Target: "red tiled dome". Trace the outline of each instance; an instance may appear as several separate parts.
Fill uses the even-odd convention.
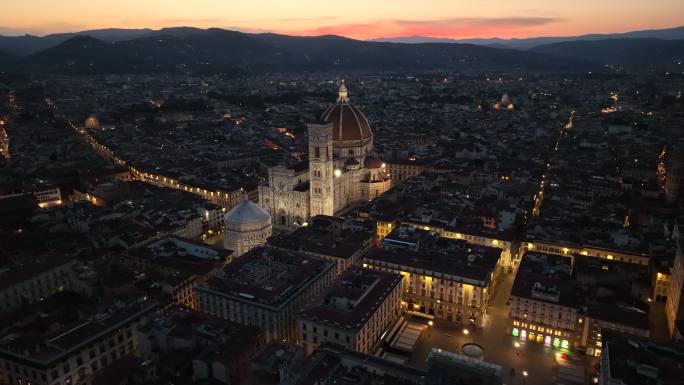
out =
[[[369,169],[373,169],[382,168],[383,162],[377,158],[372,156],[367,156],[364,161],[364,168]]]
[[[333,141],[358,141],[370,139],[372,135],[369,123],[364,114],[358,109],[349,103],[347,95],[347,90],[343,82],[340,87],[339,96],[336,104],[329,106],[322,114],[321,119],[327,123],[333,123]]]

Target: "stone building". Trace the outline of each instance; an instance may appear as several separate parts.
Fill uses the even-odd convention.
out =
[[[371,353],[382,337],[401,315],[401,289],[402,275],[367,269],[352,269],[345,272],[336,283],[326,293],[322,302],[316,306],[306,309],[297,315],[298,325],[298,341],[305,348],[307,353],[311,353],[319,344],[327,341],[337,343],[351,349],[366,353]]]
[[[259,186],[259,205],[271,214],[274,226],[281,228],[289,228],[302,225],[309,217],[317,215],[333,215],[341,212],[356,203],[373,199],[390,188],[390,180],[385,164],[376,157],[373,148],[373,136],[368,120],[362,112],[350,103],[346,86],[343,82],[340,86],[337,102],[326,109],[321,116],[319,121],[308,125],[309,152],[308,169],[302,164],[290,167],[278,166],[269,169],[269,186]]]
[[[263,330],[269,341],[282,340],[295,342],[297,335],[294,315],[324,292],[335,279],[335,266],[334,262],[319,260],[300,253],[265,247],[256,247],[229,265],[215,277],[197,287],[199,311]]]
[[[250,201],[246,200],[225,214],[224,219],[225,229],[224,248],[235,251],[235,257],[239,256],[257,246],[264,244],[266,240],[272,234],[271,215],[258,206]]]

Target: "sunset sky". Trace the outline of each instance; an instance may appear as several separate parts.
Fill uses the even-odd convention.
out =
[[[160,28],[174,26],[216,27],[253,32],[267,31],[301,35],[335,34],[361,39],[415,35],[452,38],[497,37],[501,38],[620,32],[643,29],[664,28],[684,25],[684,0],[574,0],[570,1],[552,0],[356,0],[337,1],[317,0],[52,0],[0,0],[4,4],[0,13],[0,34],[9,35],[54,33],[113,27],[120,28]]]

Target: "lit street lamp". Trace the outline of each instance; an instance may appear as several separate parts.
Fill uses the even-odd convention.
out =
[[[470,336],[470,332],[469,329],[465,328],[463,329],[463,333],[466,337],[466,339],[469,334]],[[474,342],[474,334],[471,340],[471,343]]]
[[[528,373],[525,369],[522,373],[523,377],[523,385],[526,383],[526,378],[528,377]]]

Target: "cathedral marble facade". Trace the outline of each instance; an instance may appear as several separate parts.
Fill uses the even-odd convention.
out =
[[[326,109],[321,116],[319,122],[308,124],[308,164],[272,167],[268,171],[268,186],[259,186],[259,205],[271,215],[275,227],[283,229],[301,226],[312,216],[321,214],[328,215],[335,215],[360,202],[372,200],[390,188],[390,179],[384,163],[375,156],[373,149],[373,135],[367,119],[361,111],[349,103],[348,90],[343,82],[340,87],[337,102]]]

